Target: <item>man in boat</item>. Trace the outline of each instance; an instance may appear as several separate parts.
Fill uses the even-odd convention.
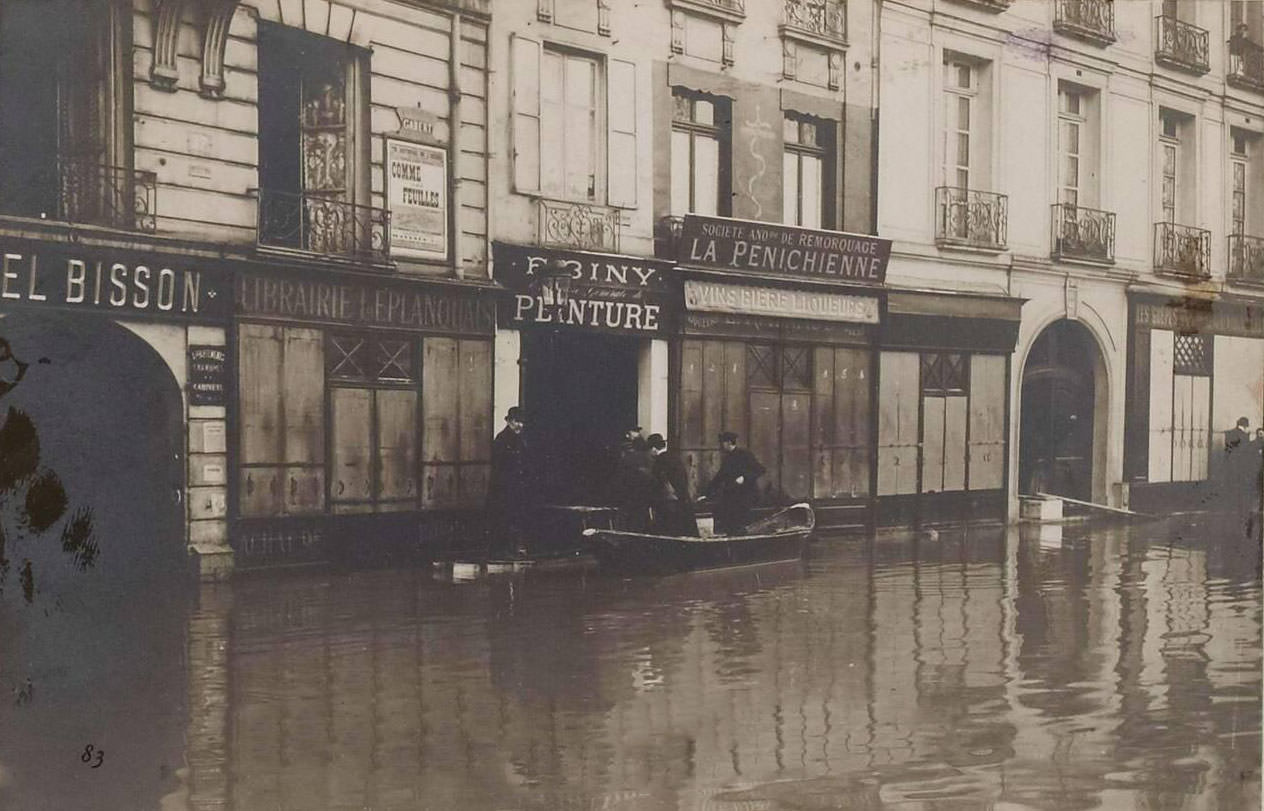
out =
[[[757,498],[757,480],[765,471],[764,467],[749,450],[737,447],[738,435],[727,431],[720,434],[718,438],[722,449],[722,465],[703,492],[706,498],[714,501],[713,513],[715,533],[727,535],[737,535],[742,533],[750,522],[750,514]]]
[[[525,556],[527,552],[524,542],[524,526],[528,503],[528,478],[525,440],[523,436],[525,417],[518,405],[509,409],[505,417],[506,425],[495,438],[492,445],[490,478],[488,487],[487,504],[493,535],[490,552],[494,555],[509,555]]]
[[[619,451],[613,484],[615,488],[613,502],[619,508],[622,527],[628,531],[643,532],[648,529],[650,511],[654,489],[653,460],[639,426],[626,429]]]
[[[678,454],[668,449],[664,436],[654,433],[647,438],[647,445],[653,458],[653,471],[654,492],[652,500],[653,510],[653,532],[657,534],[679,536],[698,536],[699,532],[693,509],[693,499],[686,469]]]

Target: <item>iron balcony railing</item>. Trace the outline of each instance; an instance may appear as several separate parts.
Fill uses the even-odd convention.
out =
[[[745,0],[671,0],[672,5],[687,8],[691,7],[706,12],[711,11],[723,13],[729,15],[745,15]]]
[[[978,8],[982,10],[997,13],[1006,10],[1011,4],[1013,0],[956,0],[960,3]]]
[[[1264,286],[1264,238],[1238,234],[1228,237],[1229,269],[1228,277],[1232,282],[1257,286]]]
[[[585,250],[615,252],[620,248],[621,216],[619,209],[587,204],[539,199],[537,212],[538,238],[542,246],[558,247]]]
[[[96,159],[82,158],[60,158],[53,169],[32,171],[11,179],[0,187],[0,213],[19,216],[147,232],[156,231],[156,173],[103,164]]]
[[[1229,41],[1229,69],[1226,80],[1232,85],[1264,92],[1264,47],[1242,37],[1235,37]]]
[[[1054,29],[1060,33],[1100,44],[1108,44],[1115,41],[1114,3],[1109,0],[1056,0],[1054,24]]]
[[[1115,213],[1069,204],[1053,204],[1052,209],[1052,251],[1054,259],[1067,259],[1105,263],[1114,263],[1115,229]]]
[[[326,195],[315,193],[300,194],[261,189],[259,195],[257,244],[262,247],[292,250],[332,257],[381,264],[389,263],[390,227],[390,212],[384,209],[351,203]]]
[[[1156,271],[1191,279],[1205,279],[1210,277],[1210,232],[1204,229],[1167,222],[1155,223],[1154,263]]]
[[[1209,35],[1207,30],[1167,15],[1156,17],[1156,46],[1155,60],[1161,64],[1197,73],[1206,73],[1209,69]]]
[[[970,247],[993,250],[1003,250],[1007,243],[1007,195],[954,187],[941,186],[935,189],[936,213],[936,242],[941,245]]]
[[[843,0],[784,0],[784,24],[787,29],[839,43],[846,41],[846,8]]]

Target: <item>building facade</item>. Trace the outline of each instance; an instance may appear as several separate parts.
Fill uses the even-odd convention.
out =
[[[1259,66],[1259,3],[911,0],[882,3],[880,178],[878,232],[895,242],[888,282],[893,300],[899,288],[938,290],[940,302],[962,293],[1008,298],[1016,334],[1007,350],[1008,379],[998,393],[1008,414],[995,446],[1004,458],[1007,513],[1016,517],[1019,494],[1052,493],[1092,502],[1161,511],[1206,505],[1223,452],[1221,436],[1242,415],[1257,427],[1264,416],[1264,342],[1257,218],[1264,215],[1259,182],[1259,146],[1264,123]],[[927,448],[940,444],[938,408],[926,421],[928,360],[922,349],[921,476],[906,488],[923,496],[970,489],[970,477],[941,478]],[[972,424],[959,407],[944,434],[973,468]]]

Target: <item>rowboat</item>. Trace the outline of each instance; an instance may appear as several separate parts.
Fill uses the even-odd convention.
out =
[[[658,535],[592,527],[583,531],[584,548],[593,554],[603,568],[639,572],[668,572],[738,566],[800,558],[815,524],[814,512],[807,503],[798,503],[750,525],[743,535],[704,535],[700,537]]]

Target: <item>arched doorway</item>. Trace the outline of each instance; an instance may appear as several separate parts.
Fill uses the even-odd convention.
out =
[[[1096,340],[1085,326],[1075,321],[1060,320],[1047,327],[1037,338],[1028,355],[1022,378],[1018,484],[1020,494],[1048,493],[1083,500],[1104,500],[1098,451],[1104,446],[1106,384],[1103,359]]]

